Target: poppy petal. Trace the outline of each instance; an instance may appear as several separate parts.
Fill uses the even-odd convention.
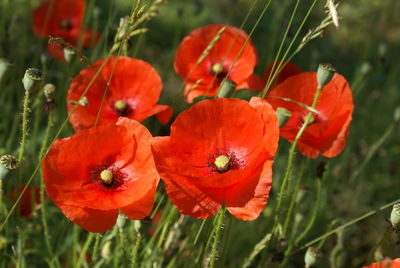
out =
[[[98,210],[87,208],[82,208],[74,206],[68,205],[58,204],[64,215],[74,223],[87,231],[97,233],[101,233],[106,231],[112,228],[115,224],[118,217],[118,209],[112,210]]]

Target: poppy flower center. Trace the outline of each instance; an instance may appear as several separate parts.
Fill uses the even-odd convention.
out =
[[[217,64],[213,64],[212,67],[212,72],[218,75],[220,73],[223,71],[223,65],[220,63],[215,63]]]
[[[229,157],[225,155],[221,155],[215,159],[214,164],[216,168],[219,172],[224,172],[228,170],[230,165],[230,161]]]
[[[113,178],[113,174],[111,170],[106,169],[104,170],[100,173],[100,177],[103,182],[107,184],[113,183],[112,182]]]
[[[209,171],[212,173],[224,173],[230,170],[235,169],[240,169],[244,167],[245,166],[242,160],[241,160],[237,158],[235,153],[230,151],[224,151],[217,149],[218,150],[214,153],[210,154],[208,158],[207,165],[211,170]]]
[[[71,30],[72,28],[72,24],[69,20],[65,19],[66,20],[62,20],[60,23],[60,27],[66,30]]]
[[[224,69],[224,67],[222,63],[216,63],[211,66],[211,68],[210,73],[216,77],[216,81],[219,83],[227,76],[227,72]]]
[[[126,101],[122,100],[119,100],[114,103],[114,108],[116,112],[119,116],[128,116],[132,111],[132,110]]]
[[[91,183],[93,183],[101,189],[105,191],[114,190],[120,189],[124,184],[127,181],[128,177],[126,173],[117,168],[112,165],[108,164],[109,161],[107,161],[96,167],[90,171]]]

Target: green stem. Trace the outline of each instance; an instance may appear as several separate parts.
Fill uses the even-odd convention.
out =
[[[132,251],[131,258],[131,268],[135,268],[138,267],[138,257],[137,259],[139,249],[141,242],[141,237],[140,233],[137,233],[134,247]]]
[[[382,237],[380,241],[376,244],[370,253],[368,257],[368,263],[372,263],[374,259],[375,252],[390,239],[394,231],[395,230],[391,227],[390,226]]]
[[[314,239],[300,247],[291,253],[293,254],[306,248],[324,239],[329,236],[354,224],[371,216],[387,208],[391,207],[395,204],[399,202],[400,202],[400,198],[394,201],[386,204],[372,211],[370,211],[338,227]]]
[[[98,234],[97,233],[96,238],[94,246],[92,253],[91,261],[94,263],[96,262],[97,258],[98,249],[99,247],[101,238],[101,234]]]
[[[46,208],[45,191],[44,182],[42,178],[40,178],[40,190],[41,212],[41,218],[43,226],[45,242],[47,249],[48,252],[51,259],[51,263],[56,262],[56,266],[59,267],[58,259],[55,258],[53,250],[51,245],[50,240],[49,230],[47,222],[47,215]],[[53,111],[50,111],[44,138],[39,152],[39,160],[43,157],[48,141],[50,133],[51,128],[53,123],[54,113]]]
[[[29,110],[30,92],[27,90],[25,90],[25,94],[23,106],[23,110],[22,127],[22,135],[20,149],[19,153],[18,160],[20,163],[21,164],[24,154],[26,142],[27,132],[28,116]]]
[[[301,164],[300,170],[299,174],[300,173],[296,183],[294,191],[292,195],[291,200],[289,207],[288,213],[286,214],[286,218],[284,224],[283,232],[282,233],[283,237],[285,237],[292,215],[296,202],[296,198],[300,185],[302,179],[304,175],[304,173],[307,163],[308,158],[304,157]]]
[[[81,264],[84,258],[86,258],[86,253],[93,239],[94,234],[92,233],[88,233],[88,235],[84,245],[82,249],[79,253],[79,257],[77,263],[75,267],[81,267]]]
[[[275,210],[275,213],[274,222],[271,234],[274,235],[276,230],[279,218],[279,211],[280,211],[283,200],[284,193],[286,189],[286,185],[289,178],[291,177],[294,158],[296,147],[301,137],[311,120],[312,116],[312,112],[309,112],[305,118],[302,126],[296,136],[290,148],[287,167],[282,183],[278,197],[278,201],[277,206]],[[315,94],[313,102],[311,107],[314,109],[316,105],[319,98],[320,93],[322,89],[323,88],[319,85]]]
[[[298,244],[308,233],[311,229],[316,219],[318,212],[320,201],[322,186],[322,177],[321,179],[317,179],[317,196],[312,214],[310,219],[306,227],[303,232],[299,235],[295,241],[295,244]]]
[[[212,246],[210,257],[210,261],[209,266],[210,268],[214,268],[215,266],[215,262],[217,257],[218,249],[218,244],[220,239],[221,229],[223,222],[226,208],[224,207],[222,207],[219,212],[218,219],[212,233],[214,236],[214,240]]]

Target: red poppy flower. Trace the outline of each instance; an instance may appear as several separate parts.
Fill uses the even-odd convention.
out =
[[[246,43],[248,36],[245,32],[235,27],[222,25],[209,25],[193,31],[183,40],[179,46],[175,57],[174,64],[175,71],[184,79],[186,84],[184,92],[187,101],[191,103],[193,99],[199,96],[215,96],[219,89],[220,84],[232,67],[232,70],[228,78],[237,84],[236,89],[251,88],[259,89],[259,78],[253,74],[253,70],[257,62],[257,57],[256,52],[250,40]],[[207,56],[196,66],[196,62],[215,37],[222,27],[226,27],[218,40],[212,47]]]
[[[40,204],[40,191],[38,187],[32,186],[28,186],[21,199],[19,205],[19,214],[23,217],[28,218],[32,217],[33,210],[33,206],[36,204]],[[10,192],[10,199],[15,202],[20,194],[22,192],[25,187],[25,185],[21,185],[18,191],[14,190]]]
[[[33,31],[36,36],[45,38],[51,35],[63,38],[67,42],[75,46],[78,45],[79,36],[82,35],[82,43],[83,47],[88,47],[99,39],[99,35],[87,29],[82,29],[82,25],[86,6],[85,0],[47,0],[37,7],[33,14]],[[59,60],[64,60],[63,47],[54,42],[51,42],[48,47],[49,53]]]
[[[254,96],[249,103],[238,99],[227,99],[221,98],[210,100],[201,101],[179,115],[171,127],[171,136],[154,138],[152,145],[153,154],[157,168],[165,184],[167,193],[172,201],[183,214],[202,219],[212,217],[224,203],[229,212],[239,219],[252,220],[257,218],[266,204],[272,181],[272,172],[271,168],[276,150],[279,134],[277,118],[271,107],[266,101]]]
[[[315,158],[320,154],[326,157],[334,157],[342,151],[346,143],[354,106],[351,91],[348,83],[342,75],[336,73],[330,82],[322,89],[316,108],[319,114],[314,114],[311,124],[307,127],[299,141],[298,146],[300,153],[311,158]],[[305,117],[309,111],[297,103],[302,103],[311,107],[317,87],[317,80],[315,72],[308,72],[290,77],[269,92],[267,96],[268,101],[276,110],[278,107],[287,108],[292,114],[289,120],[280,130],[280,135],[289,141],[293,142],[304,121]],[[286,101],[281,99],[282,97],[290,99],[294,101]]]
[[[155,69],[145,62],[140,60],[127,57],[111,57],[105,64],[101,72],[94,81],[86,95],[87,105],[79,105],[71,116],[70,121],[75,130],[85,129],[94,125],[105,91],[106,93],[98,123],[111,122],[117,121],[120,116],[136,120],[141,121],[152,115],[156,115],[160,122],[164,124],[168,122],[172,114],[172,110],[169,106],[156,104],[159,98],[162,88],[162,81]],[[68,112],[72,110],[74,106],[71,102],[78,101],[83,93],[89,85],[98,70],[103,64],[106,59],[101,59],[91,66],[84,69],[75,77],[70,86],[67,97]]]
[[[53,145],[42,164],[43,176],[48,195],[52,200],[72,222],[91,232],[103,232],[109,229],[115,224],[119,209],[130,219],[142,219],[150,213],[153,205],[155,192],[159,179],[151,153],[150,145],[152,137],[146,128],[137,122],[123,117],[115,124],[109,123],[78,132],[72,137],[57,140]]]
[[[391,260],[386,260],[379,262],[374,263],[368,266],[364,266],[363,268],[400,268],[400,258],[397,258],[397,259],[390,261]]]
[[[282,69],[275,79],[271,84],[270,88],[273,88],[284,81],[285,80],[290,77],[301,73],[302,72],[300,68],[295,64],[292,62],[287,62],[287,63]],[[274,69],[273,68],[273,64],[268,64],[265,71],[265,76],[264,74],[262,85],[263,83],[263,87],[265,87],[267,83],[269,78],[272,74],[273,69],[275,72],[276,67],[278,67],[279,63],[278,61],[275,65]],[[263,90],[263,88],[260,89]]]

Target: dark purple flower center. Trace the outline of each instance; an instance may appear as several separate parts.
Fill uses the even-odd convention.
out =
[[[133,113],[133,109],[132,108],[126,101],[122,100],[119,100],[114,103],[114,110],[119,116],[123,116],[125,117],[129,116]]]

